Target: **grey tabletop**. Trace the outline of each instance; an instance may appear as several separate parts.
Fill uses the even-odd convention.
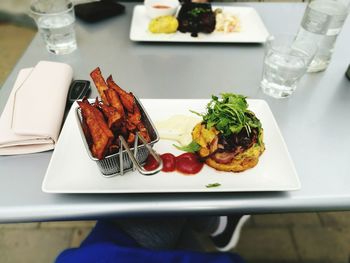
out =
[[[129,40],[129,31],[134,4],[126,4],[126,14],[92,25],[77,22],[76,29],[79,49],[70,55],[56,56],[47,53],[39,36],[35,37],[1,89],[0,104],[1,113],[20,69],[33,66],[40,60],[62,61],[68,63],[74,68],[74,79],[87,79],[91,70],[98,66],[105,72],[111,73],[122,87],[126,87],[142,98],[208,98],[212,95],[227,91],[244,94],[251,98],[263,99],[267,101],[275,117],[283,135],[301,181],[301,190],[289,192],[211,193],[153,194],[49,194],[42,192],[41,186],[52,152],[48,152],[26,155],[0,157],[0,222],[17,222],[86,219],[95,219],[105,217],[132,216],[244,213],[344,210],[350,210],[350,160],[348,152],[350,148],[350,82],[346,79],[344,74],[350,61],[350,20],[348,19],[337,41],[332,61],[328,69],[323,73],[309,74],[303,78],[294,95],[288,99],[278,100],[265,96],[258,88],[262,70],[263,44],[216,44],[136,43]],[[260,15],[270,33],[297,32],[305,7],[302,3],[235,3],[233,5],[254,7]],[[94,90],[92,96],[97,95]]]

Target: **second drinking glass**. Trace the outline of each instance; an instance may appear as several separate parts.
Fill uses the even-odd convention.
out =
[[[75,19],[74,6],[70,0],[33,0],[30,7],[31,15],[36,22],[39,32],[46,44],[46,46],[49,52],[59,55],[71,53],[73,51],[77,48],[74,26]]]
[[[267,40],[264,61],[262,80],[260,85],[264,93],[276,98],[285,98],[290,96],[295,90],[300,79],[305,73],[317,50],[317,44],[312,41],[305,40],[296,41],[295,36],[289,35],[279,35],[275,36],[270,36]]]

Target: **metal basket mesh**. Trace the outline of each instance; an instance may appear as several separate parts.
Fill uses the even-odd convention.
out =
[[[96,162],[99,169],[104,176],[109,177],[116,175],[121,175],[128,171],[133,170],[133,164],[130,158],[125,149],[122,151],[122,166],[120,160],[120,152],[107,156],[103,159],[99,160],[97,158],[93,157],[85,137],[82,127],[82,116],[80,107],[77,107],[76,114],[78,122],[78,126],[86,149],[89,156],[92,160]],[[135,100],[140,109],[142,120],[145,126],[149,133],[151,140],[149,144],[152,148],[155,143],[159,141],[159,136],[156,130],[154,125],[146,112],[139,99],[135,96]],[[143,144],[137,146],[137,150],[136,159],[140,165],[145,162],[149,152],[145,145]],[[130,151],[134,151],[134,147],[132,147]],[[121,172],[121,165],[123,169]]]

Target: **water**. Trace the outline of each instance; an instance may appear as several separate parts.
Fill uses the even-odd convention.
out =
[[[303,39],[311,39],[318,43],[318,50],[311,64],[308,69],[309,72],[315,72],[325,70],[330,62],[334,49],[335,44],[338,34],[339,34],[347,16],[347,7],[344,3],[334,0],[313,0],[307,7],[302,20],[301,27],[298,33],[297,38],[298,40]]]
[[[71,52],[77,48],[74,27],[74,16],[67,14],[60,14],[62,15],[42,16],[38,21],[38,25],[39,31],[47,45],[47,49],[51,52],[57,54],[67,54]]]
[[[306,71],[306,64],[305,60],[301,57],[280,53],[272,52],[268,52],[264,60],[263,77],[260,85],[264,93],[276,98],[285,98],[291,95],[297,87],[297,83]],[[295,55],[295,51],[290,53]]]

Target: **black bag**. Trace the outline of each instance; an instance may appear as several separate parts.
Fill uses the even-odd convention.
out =
[[[74,7],[76,16],[80,19],[86,22],[91,23],[97,22],[120,14],[124,13],[126,7],[112,0],[101,0],[101,1],[85,3],[83,4],[79,4]]]

